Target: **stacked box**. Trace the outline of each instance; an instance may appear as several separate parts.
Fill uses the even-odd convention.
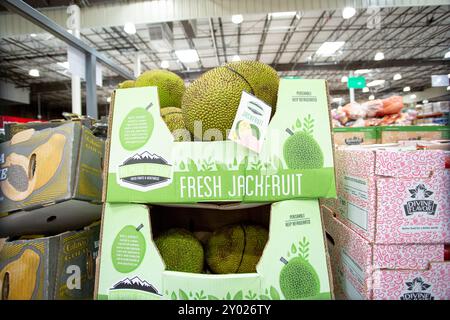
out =
[[[449,168],[450,152],[438,149],[416,150],[416,144],[406,143],[401,146],[368,146],[340,148],[336,152],[337,200],[321,200],[321,207],[328,240],[336,297],[354,299],[399,299],[406,300],[429,299],[450,299],[449,279],[450,275],[450,262],[444,261],[445,244],[450,243],[450,172]],[[435,147],[445,149],[441,144],[429,144]]]
[[[415,146],[399,147],[392,147],[368,146],[357,148],[343,148],[336,151],[336,168],[338,199],[334,209],[346,224],[371,242],[389,244],[398,243],[439,243],[450,242],[450,201],[449,197],[450,183],[450,171],[446,166],[450,153],[443,150],[415,150]]]
[[[95,260],[98,250],[99,224],[85,228],[81,231],[66,232],[55,236],[35,238],[24,240],[5,241],[0,249],[0,284],[1,300],[45,300],[54,299],[58,300],[75,299],[92,299],[95,279]]]
[[[119,89],[113,94],[105,170],[107,180],[104,190],[104,202],[97,294],[98,299],[313,299],[331,299],[332,295],[322,223],[317,197],[335,197],[334,163],[326,82],[321,80],[281,79],[276,111],[271,121],[260,153],[256,153],[232,141],[175,141],[160,115],[157,87]],[[180,227],[200,235],[210,234],[222,226],[246,222],[260,225],[268,230],[269,238],[254,273],[211,274],[205,267],[202,273],[188,273],[167,270],[153,239],[169,228]],[[288,280],[285,273],[305,268],[313,280],[302,284]],[[295,146],[302,143],[304,138],[313,143],[316,151],[298,152]],[[302,156],[307,152],[315,152],[307,157]]]
[[[333,129],[333,137],[335,145],[359,145],[376,144],[380,142],[380,127],[373,126],[371,127],[339,127]]]
[[[381,127],[381,144],[392,143],[397,143],[402,140],[433,140],[448,139],[450,136],[450,129],[448,126],[436,125],[426,125],[422,126],[385,126]]]
[[[98,219],[101,214],[101,205],[102,175],[104,151],[104,142],[93,135],[89,129],[77,122],[69,122],[53,128],[49,128],[41,130],[29,129],[19,132],[13,136],[11,140],[0,144],[0,212],[4,215],[0,219],[0,237],[16,236],[26,234],[53,234],[82,227]]]
[[[329,208],[322,206],[322,211],[328,242],[328,247],[333,274],[333,283],[337,299],[365,300],[450,300],[450,261],[444,261],[444,244],[414,244],[410,243],[400,244],[384,244],[374,243],[361,236],[344,224],[333,213]]]

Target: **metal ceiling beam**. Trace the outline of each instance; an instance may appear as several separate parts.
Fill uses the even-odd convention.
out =
[[[256,56],[256,61],[259,61],[267,36],[268,30],[270,26],[271,22],[270,14],[267,14],[265,18],[263,30],[261,36],[258,47],[258,50]]]
[[[289,25],[289,29],[288,30],[285,34],[282,41],[272,62],[273,66],[278,64],[281,57],[295,32],[302,19],[301,18],[301,17],[298,12],[292,19]]]
[[[81,40],[70,34],[67,30],[50,19],[45,15],[34,9],[23,1],[11,0],[3,0],[2,5],[12,12],[16,13],[57,37],[69,45],[79,50],[88,55],[94,56],[103,64],[118,74],[129,79],[134,79],[133,75],[129,73],[121,67],[112,62],[109,58],[100,53],[95,49],[89,46]]]
[[[94,6],[81,8],[81,19],[83,28],[93,28],[123,25],[127,22],[132,22],[136,24],[157,23],[165,21],[176,21],[212,17],[223,17],[235,14],[258,14],[270,12],[302,11],[319,10],[330,10],[343,8],[349,4],[349,0],[323,0],[319,1],[307,0],[274,1],[236,0],[219,1],[215,0],[149,0],[145,1],[126,1],[116,2],[108,1]],[[5,13],[0,24],[0,36],[7,36],[40,32],[33,24],[22,23],[13,23],[14,15]],[[372,6],[383,7],[403,7],[424,5],[424,0],[354,0],[350,3],[356,8],[367,8]],[[41,9],[43,13],[58,24],[64,25],[67,17],[66,8]],[[448,0],[427,0],[425,4],[431,6],[438,5],[448,5]],[[8,0],[12,2],[20,2],[13,0]]]
[[[217,61],[217,65],[220,65],[219,53],[218,52],[217,41],[215,33],[213,18],[209,18],[209,22],[211,37],[213,46],[215,53],[215,54]]]
[[[224,36],[222,20],[220,17],[218,18],[220,33],[221,33],[221,37],[222,47],[224,55],[225,63],[229,62],[228,61],[226,50],[226,48]]]
[[[185,36],[185,38],[187,41],[189,45],[190,49],[196,49],[195,43],[194,43],[193,39],[196,38],[196,35],[192,26],[192,24],[190,20],[182,20],[181,22]],[[198,61],[198,65],[201,67],[199,68],[203,68],[203,65],[201,61],[201,59],[199,56],[200,60]]]

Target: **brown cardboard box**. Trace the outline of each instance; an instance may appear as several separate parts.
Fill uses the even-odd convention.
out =
[[[103,166],[104,142],[93,135],[89,129],[77,122],[69,122],[54,128],[50,128],[38,131],[31,129],[19,132],[10,141],[0,144],[0,212],[4,215],[0,220],[0,236],[13,236],[25,234],[39,234],[51,232],[55,233],[82,227],[99,218],[101,213],[102,170]]]

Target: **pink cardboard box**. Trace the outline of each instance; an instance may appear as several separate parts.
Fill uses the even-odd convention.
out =
[[[328,205],[338,213],[343,222],[371,242],[379,244],[429,243],[439,243],[450,242],[450,170],[444,166],[450,157],[450,152],[441,150],[413,150],[406,148],[375,145],[346,148],[342,148],[336,151],[337,200],[335,206]]]
[[[374,244],[369,241],[342,223],[329,208],[321,207],[327,239],[327,243],[333,276],[336,299],[369,300],[439,300],[450,299],[450,261],[444,261],[444,244],[404,244],[400,245]]]

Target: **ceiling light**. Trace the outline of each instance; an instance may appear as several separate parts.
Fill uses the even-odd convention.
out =
[[[111,101],[111,97],[108,97],[107,100],[108,103],[112,102]]]
[[[345,43],[345,41],[338,41],[336,42],[324,42],[319,48],[316,52],[317,55],[320,56],[326,57],[331,56],[342,47]]]
[[[364,87],[362,90],[363,93],[368,93],[370,91],[368,87]]]
[[[239,14],[240,15],[232,15],[231,20],[234,24],[238,24],[242,23],[244,19],[243,20],[243,16]]]
[[[334,98],[333,97],[332,102],[337,103],[339,103],[343,101],[343,98],[341,97],[337,97],[339,98]]]
[[[448,86],[447,89],[447,91],[450,91],[450,86]]]
[[[449,51],[445,53],[444,58],[445,59],[446,59],[450,58],[450,51]]]
[[[402,79],[402,77],[400,73],[398,73],[393,76],[393,80],[398,80]]]
[[[232,61],[234,62],[241,61],[241,59],[239,55],[235,55],[232,57]]]
[[[62,67],[66,69],[69,69],[70,66],[68,61],[64,61],[66,62],[58,62],[57,64]]]
[[[411,94],[410,96],[411,97],[409,98],[413,100],[417,98],[418,97],[414,94]]]
[[[183,63],[190,63],[197,62],[199,61],[199,57],[196,49],[187,49],[185,50],[177,50],[176,49],[175,54],[179,60]]]
[[[369,73],[371,70],[369,69],[359,69],[353,72],[358,75],[363,74]]]
[[[168,69],[170,65],[169,61],[165,60],[161,61],[161,65],[160,63],[161,68],[166,69]]]
[[[382,52],[377,52],[375,55],[374,59],[375,61],[379,61],[384,60],[385,56],[384,58],[384,53]]]
[[[353,17],[356,13],[356,12],[355,8],[351,7],[345,7],[342,12],[342,15],[344,19],[349,19]]]
[[[134,24],[135,23],[130,22],[126,22],[128,23],[125,23],[124,27],[124,31],[128,34],[132,35],[136,33],[136,28]]]
[[[29,70],[29,75],[33,77],[39,77],[40,75],[40,73],[38,69],[33,69]]]
[[[31,33],[30,36],[32,37],[36,37],[38,35],[34,33]]]
[[[293,11],[289,12],[275,12],[270,14],[271,17],[274,18],[281,18],[292,17],[296,15],[297,13],[296,11]]]
[[[430,101],[426,100],[423,100],[422,103],[424,104],[426,104]]]
[[[367,87],[382,86],[384,86],[385,82],[385,80],[374,80],[370,82],[367,85]]]
[[[347,76],[343,76],[341,79],[341,82],[346,83],[348,82],[348,77]]]
[[[405,92],[408,92],[412,89],[408,86],[407,86],[403,88],[404,93]]]
[[[374,100],[375,98],[375,96],[373,95],[371,95],[367,98],[370,100]]]

